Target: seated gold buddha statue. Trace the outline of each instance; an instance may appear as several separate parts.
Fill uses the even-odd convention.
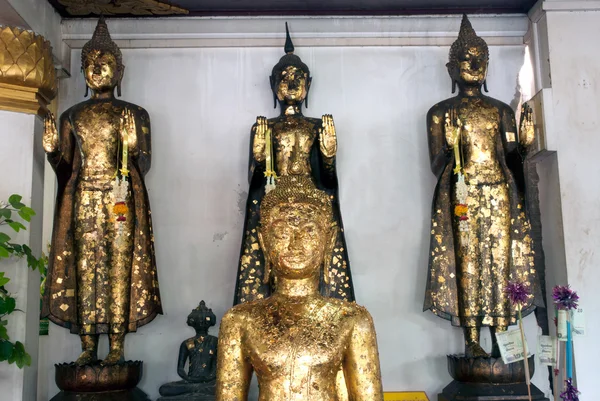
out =
[[[228,311],[220,325],[216,400],[221,401],[247,401],[252,372],[256,373],[259,386],[259,401],[281,401],[285,400],[326,401],[348,400],[359,401],[383,401],[376,335],[372,319],[366,309],[353,303],[320,295],[319,282],[321,266],[329,260],[337,233],[330,199],[324,191],[317,190],[309,176],[284,176],[279,180],[276,188],[265,195],[260,208],[259,242],[265,255],[265,272],[274,275],[275,289],[270,297],[237,305]]]

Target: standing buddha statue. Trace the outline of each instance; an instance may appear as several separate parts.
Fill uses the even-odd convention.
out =
[[[523,315],[530,313],[537,306],[543,306],[533,259],[532,243],[528,213],[524,206],[524,180],[522,155],[533,141],[534,135],[531,110],[524,106],[518,134],[516,128],[515,114],[509,106],[482,93],[482,88],[487,89],[486,82],[489,54],[486,42],[477,36],[465,14],[458,39],[451,46],[449,62],[447,66],[453,85],[453,93],[458,85],[459,92],[457,96],[438,103],[430,109],[427,116],[429,149],[432,170],[438,179],[433,202],[428,277],[424,308],[464,329],[466,357],[488,356],[479,343],[480,327],[489,326],[493,333],[505,331],[510,324],[516,323],[516,311],[504,290],[508,281],[521,281],[528,287],[531,294],[523,309]],[[493,356],[498,356],[497,344],[493,344]]]
[[[279,180],[275,189],[265,195],[260,208],[260,225],[257,236],[270,272],[277,279],[277,285],[271,297],[237,305],[228,311],[221,321],[218,350],[216,401],[247,401],[252,372],[256,373],[259,386],[259,400],[280,401],[294,400],[317,401],[334,400],[383,401],[383,396],[376,336],[372,319],[367,310],[355,303],[320,295],[320,279],[323,264],[328,264],[338,235],[330,195],[316,188],[308,175],[286,175]]]
[[[320,292],[325,295],[354,302],[354,294],[340,209],[336,168],[337,138],[332,116],[327,114],[320,118],[303,117],[302,106],[307,99],[312,78],[308,66],[297,56],[293,54],[294,48],[286,25],[285,54],[273,68],[270,80],[276,108],[278,102],[281,110],[279,117],[268,119],[259,116],[251,131],[249,178],[250,184],[234,300],[234,304],[265,298],[272,293],[274,283],[268,280],[269,275],[265,268],[264,255],[258,243],[257,229],[259,220],[259,206],[266,193],[275,186],[279,177],[293,175],[309,177],[319,189],[324,191],[331,197],[337,229],[336,241],[332,260],[325,265],[321,277]]]
[[[150,167],[151,153],[150,120],[147,111],[136,105],[116,99],[114,95],[115,87],[119,95],[124,69],[121,51],[111,39],[105,20],[101,18],[90,41],[82,49],[82,67],[87,85],[86,94],[91,89],[91,98],[68,109],[61,116],[58,130],[51,114],[46,118],[43,145],[58,180],[57,199],[51,248],[42,315],[80,336],[83,350],[76,363],[82,366],[97,361],[98,338],[100,334],[109,334],[110,350],[102,364],[113,365],[124,360],[124,338],[126,333],[131,332],[153,320],[157,314],[162,314],[155,259],[150,209],[144,178]]]

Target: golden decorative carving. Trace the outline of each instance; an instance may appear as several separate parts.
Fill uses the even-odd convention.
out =
[[[0,26],[0,109],[19,112],[36,113],[45,108],[50,101],[57,95],[57,81],[52,56],[52,48],[49,41],[46,41],[44,37],[33,32],[10,26]]]
[[[188,10],[155,0],[57,0],[61,5],[65,6],[68,13],[74,16],[80,16],[92,14],[101,15],[117,15],[121,14],[144,15],[160,15],[189,14]]]

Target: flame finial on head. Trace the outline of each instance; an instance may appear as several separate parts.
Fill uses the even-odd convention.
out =
[[[284,50],[286,54],[293,54],[295,48],[294,47],[292,40],[290,36],[288,27],[288,23],[286,21],[285,25],[286,27],[286,41],[284,46]]]
[[[286,21],[286,39],[284,47],[285,54],[274,67],[272,71],[272,78],[276,77],[279,74],[286,68],[290,66],[293,66],[301,70],[310,76],[310,72],[308,66],[296,55],[294,53],[295,48],[292,42],[289,32],[288,25]]]

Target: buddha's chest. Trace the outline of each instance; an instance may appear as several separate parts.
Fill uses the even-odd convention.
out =
[[[107,102],[86,105],[73,116],[73,123],[75,135],[80,148],[84,155],[108,152],[116,152],[119,141],[119,133],[122,108],[118,107]]]
[[[458,108],[458,116],[460,119],[463,127],[462,134],[462,142],[466,145],[488,148],[492,149],[495,145],[496,139],[499,134],[501,122],[500,110],[480,99],[476,99],[467,102],[463,102]]]
[[[308,120],[295,118],[280,121],[275,123],[273,127],[273,132],[275,149],[280,157],[289,157],[295,152],[299,152],[305,154],[309,153],[313,145],[316,138],[316,126]]]
[[[299,375],[310,374],[310,372],[337,372],[342,361],[349,334],[343,321],[333,316],[325,316],[321,313],[323,320],[313,317],[306,317],[301,318],[267,315],[257,321],[253,329],[247,333],[246,353],[255,371],[264,377],[274,378],[294,372]]]

